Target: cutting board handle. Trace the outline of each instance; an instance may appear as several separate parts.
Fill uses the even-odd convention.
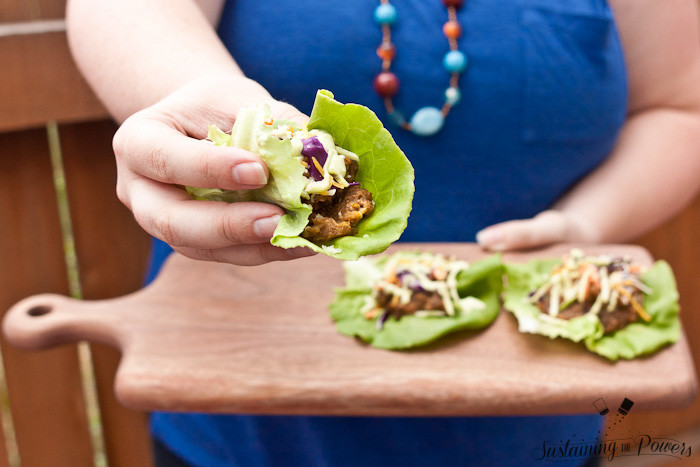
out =
[[[5,316],[2,325],[4,335],[11,344],[23,349],[36,350],[74,342],[83,339],[105,343],[119,347],[120,334],[118,320],[113,313],[101,312],[103,301],[95,302],[75,300],[61,295],[51,294],[41,294],[26,298],[13,306]]]

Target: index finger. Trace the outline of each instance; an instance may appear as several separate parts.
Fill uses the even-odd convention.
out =
[[[232,147],[218,147],[208,141],[191,138],[165,122],[146,117],[136,117],[126,121],[115,134],[113,145],[118,162],[127,165],[130,170],[150,179],[165,183],[207,188],[217,188],[233,190],[259,188],[267,183],[268,171],[266,166],[259,156],[243,149]]]

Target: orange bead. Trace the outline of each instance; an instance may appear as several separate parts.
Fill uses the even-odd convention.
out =
[[[385,60],[391,60],[395,58],[396,54],[396,50],[395,46],[391,43],[383,43],[377,48],[376,52],[380,59]]]
[[[443,26],[443,32],[445,36],[451,39],[456,39],[460,37],[462,33],[462,29],[460,24],[455,21],[447,21]]]

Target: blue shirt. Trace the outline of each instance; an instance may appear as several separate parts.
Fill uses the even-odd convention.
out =
[[[416,191],[411,217],[401,241],[473,241],[477,230],[500,221],[531,217],[549,206],[608,156],[625,117],[627,92],[623,54],[610,9],[604,0],[506,0],[467,0],[457,14],[464,31],[458,45],[470,61],[459,82],[463,100],[448,114],[443,130],[428,139],[390,126],[382,101],[371,86],[382,65],[375,52],[382,34],[372,17],[377,0],[266,2],[238,0],[226,3],[219,34],[247,76],[261,83],[274,96],[309,114],[317,88],[330,89],[341,102],[355,102],[372,108],[384,122],[415,167]],[[535,452],[544,444],[569,439],[590,441],[601,435],[601,416],[550,417],[390,418],[214,416],[202,414],[155,414],[152,419],[153,434],[194,465],[427,465],[541,465]],[[421,106],[441,107],[450,77],[440,63],[449,46],[441,30],[448,14],[439,0],[392,0],[399,17],[391,33],[398,52],[391,69],[399,76],[401,88],[393,103],[408,119]],[[157,243],[154,256],[154,272],[168,249]]]

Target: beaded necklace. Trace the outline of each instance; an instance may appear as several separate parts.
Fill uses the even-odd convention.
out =
[[[399,79],[391,70],[392,61],[396,55],[396,47],[391,39],[391,29],[397,20],[396,8],[387,0],[380,0],[380,5],[374,10],[374,21],[381,26],[383,36],[382,41],[377,50],[377,54],[382,61],[382,70],[374,79],[374,90],[383,100],[388,114],[392,121],[402,128],[421,136],[430,136],[436,134],[442,127],[445,119],[452,107],[460,101],[459,78],[467,65],[467,58],[458,48],[457,39],[461,36],[462,28],[458,21],[456,11],[463,6],[463,0],[441,0],[448,12],[448,20],[443,26],[442,30],[448,41],[450,50],[443,57],[443,67],[451,74],[448,87],[445,92],[445,100],[441,109],[430,106],[421,108],[407,121],[394,107],[392,98],[399,91]]]

